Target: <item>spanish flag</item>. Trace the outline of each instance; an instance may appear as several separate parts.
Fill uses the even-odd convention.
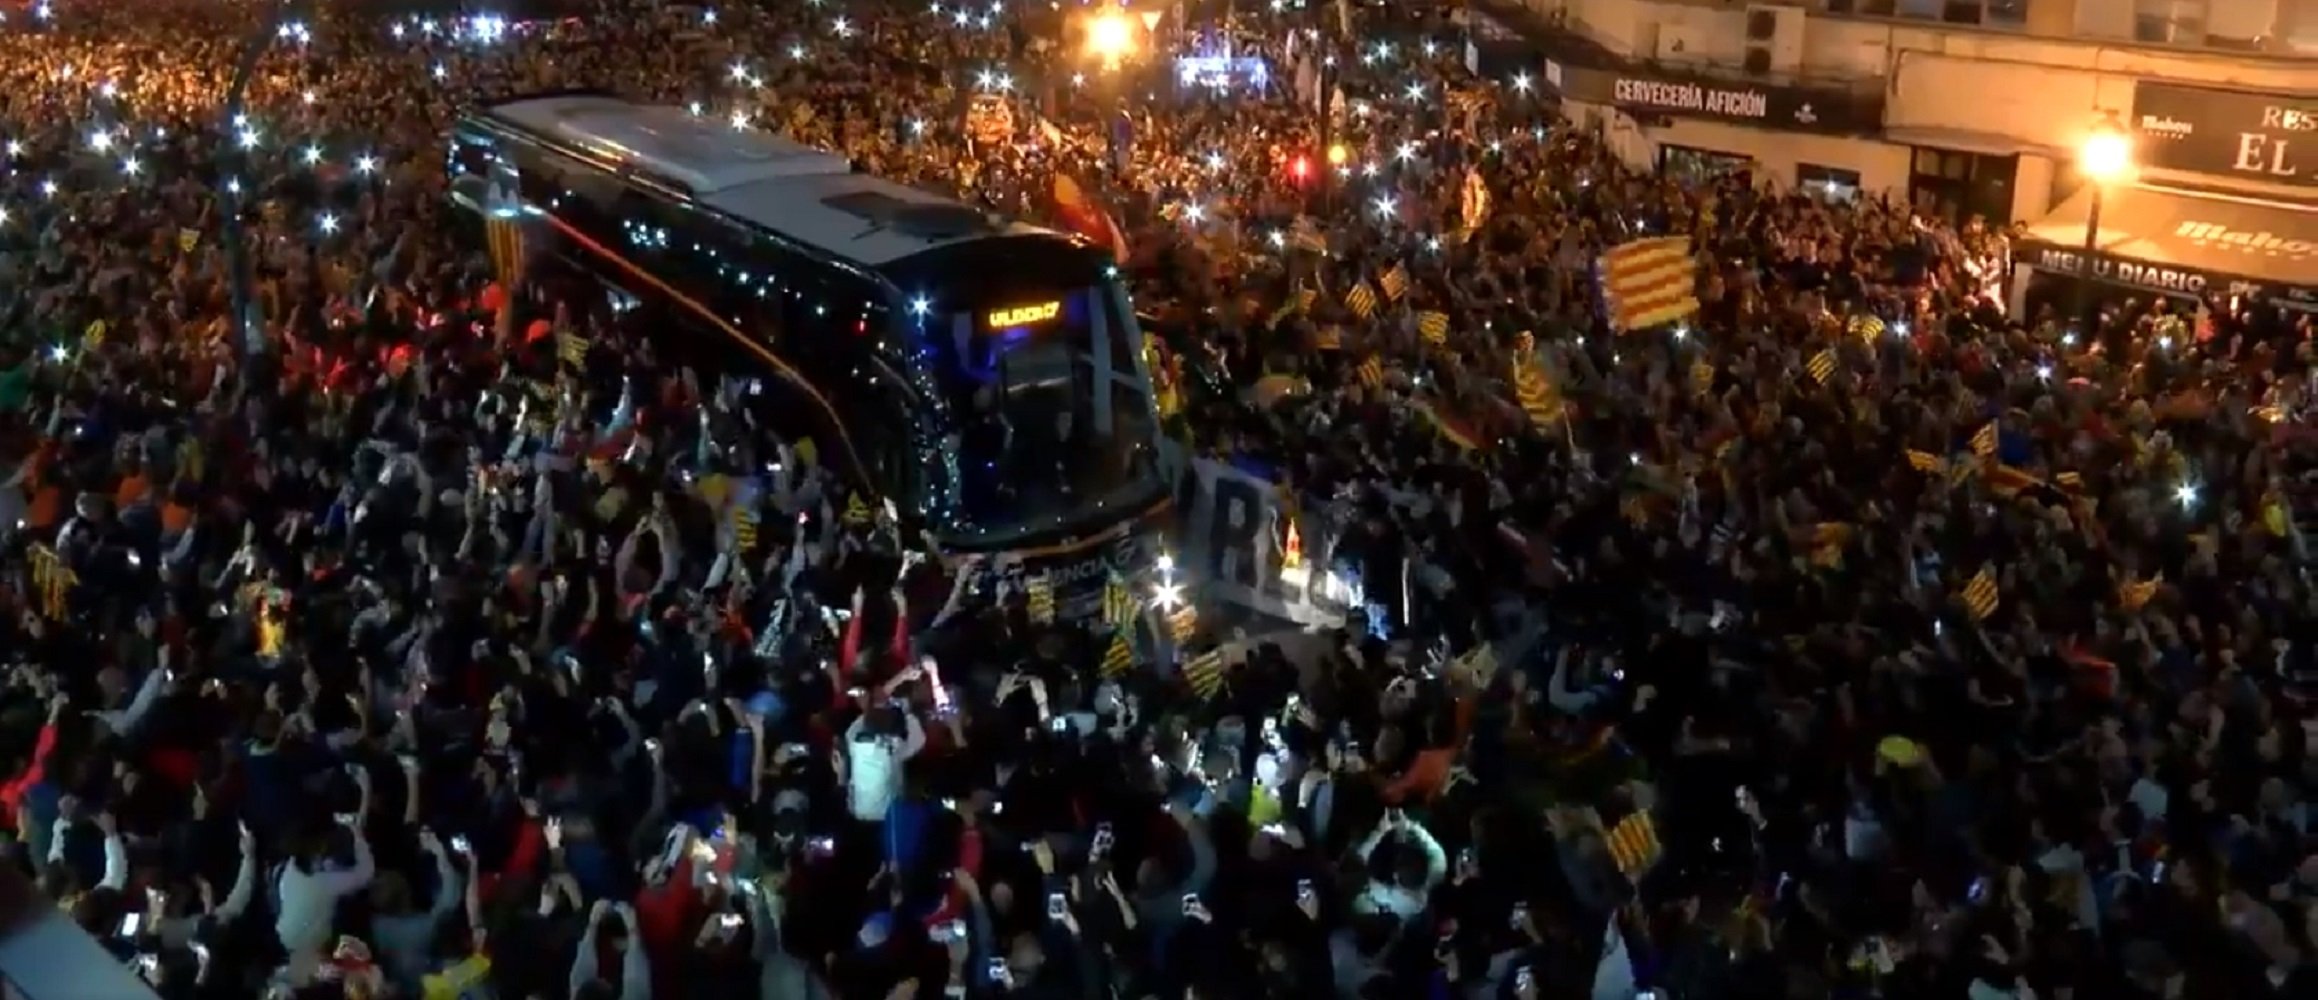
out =
[[[1130,256],[1128,243],[1112,212],[1087,192],[1085,188],[1067,174],[1058,172],[1054,175],[1052,193],[1055,212],[1067,230],[1090,240],[1113,253],[1115,260],[1124,261]]]
[[[1463,451],[1475,451],[1480,448],[1481,439],[1469,425],[1442,410],[1439,405],[1431,401],[1420,400],[1415,403],[1415,408],[1442,438]]]

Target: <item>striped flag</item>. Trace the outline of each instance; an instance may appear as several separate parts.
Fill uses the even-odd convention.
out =
[[[65,564],[57,551],[45,545],[33,545],[30,551],[31,582],[43,616],[52,621],[63,621],[69,616],[71,593],[78,583],[76,573]]]
[[[1404,296],[1407,290],[1408,280],[1403,264],[1395,263],[1393,267],[1380,276],[1378,285],[1386,301],[1396,302]]]
[[[1699,304],[1695,294],[1696,265],[1687,237],[1666,237],[1635,240],[1610,249],[1600,257],[1601,279],[1615,329],[1629,331],[1674,322],[1698,312]]]
[[[745,507],[736,507],[732,515],[732,520],[734,547],[737,551],[746,552],[753,550],[757,542],[759,524],[756,512]]]
[[[1112,571],[1107,578],[1103,598],[1102,611],[1104,622],[1115,627],[1127,626],[1134,621],[1137,613],[1137,604],[1127,580],[1116,571]]]
[[[1461,229],[1468,231],[1477,230],[1487,219],[1491,206],[1491,197],[1485,181],[1476,167],[1469,167],[1460,188],[1460,211],[1459,216]]]
[[[1049,624],[1055,620],[1055,600],[1054,585],[1050,575],[1042,573],[1026,579],[1026,611],[1031,621],[1038,624]]]
[[[1916,471],[1937,476],[1946,470],[1946,462],[1941,456],[1920,450],[1908,449],[1905,454],[1910,466]]]
[[[851,495],[841,516],[842,523],[849,527],[859,528],[869,526],[874,520],[874,514],[864,500],[862,494],[857,492]]]
[[[1385,374],[1381,361],[1372,355],[1362,361],[1357,367],[1356,373],[1360,382],[1370,388],[1379,388],[1383,385]]]
[[[1691,366],[1690,375],[1694,390],[1701,395],[1710,393],[1717,377],[1717,369],[1709,362],[1701,360],[1696,362]]]
[[[1343,332],[1341,327],[1332,324],[1321,328],[1314,333],[1314,348],[1323,351],[1342,351]]]
[[[1100,663],[1100,674],[1107,679],[1116,679],[1123,676],[1132,670],[1135,662],[1135,655],[1126,631],[1122,630],[1114,634]]]
[[[1516,398],[1521,409],[1537,425],[1544,426],[1560,420],[1565,416],[1566,404],[1541,361],[1517,359],[1512,373]]]
[[[1443,313],[1435,311],[1427,311],[1417,314],[1417,329],[1424,342],[1437,346],[1442,346],[1446,344],[1449,322],[1449,318]]]
[[[1663,853],[1654,822],[1648,813],[1636,812],[1625,817],[1606,833],[1605,838],[1607,847],[1619,871],[1631,879],[1636,878],[1657,862]]]
[[[1885,323],[1881,318],[1871,314],[1861,314],[1852,317],[1848,325],[1849,333],[1865,342],[1871,344],[1885,333],[1887,328]]]
[[[2074,471],[2066,471],[2055,475],[2054,484],[2062,490],[2070,492],[2081,492],[2084,487],[2082,474]]]
[[[1965,585],[1962,598],[1965,608],[1974,620],[1984,620],[1993,615],[2000,605],[1998,586],[1991,570],[1984,565]]]
[[[592,343],[586,338],[571,333],[557,333],[556,338],[558,356],[564,365],[577,368],[586,367]]]
[[[1195,608],[1187,601],[1174,609],[1167,618],[1170,636],[1179,644],[1190,640],[1196,633],[1199,623],[1199,617]]]
[[[110,326],[105,319],[92,320],[84,329],[83,340],[84,347],[91,349],[99,348],[104,342]]]
[[[1368,319],[1373,315],[1377,306],[1377,294],[1364,280],[1355,283],[1345,296],[1344,305],[1361,319]]]
[[[1819,352],[1810,359],[1806,368],[1813,380],[1823,385],[1828,384],[1836,372],[1838,365],[1836,353],[1831,347]]]
[[[1984,458],[1995,455],[1999,441],[1998,421],[1991,420],[1972,435],[1970,442],[1970,449],[1974,454]]]
[[[495,210],[488,214],[486,226],[489,254],[496,278],[503,284],[512,284],[519,278],[524,249],[523,227],[518,216],[511,211]]]
[[[1193,693],[1203,700],[1212,700],[1223,686],[1224,676],[1222,651],[1218,649],[1203,653],[1183,665],[1183,677]]]

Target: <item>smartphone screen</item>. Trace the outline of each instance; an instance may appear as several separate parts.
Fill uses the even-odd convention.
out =
[[[1047,913],[1050,918],[1059,919],[1063,917],[1067,911],[1067,902],[1066,897],[1063,893],[1058,892],[1049,894],[1047,901]]]

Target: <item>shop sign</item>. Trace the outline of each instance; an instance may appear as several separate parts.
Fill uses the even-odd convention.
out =
[[[2318,187],[2318,98],[2256,93],[2147,81],[2136,84],[2132,121],[2138,136],[2136,156],[2144,166],[2299,186]]]
[[[2117,257],[2105,254],[2095,254],[2092,263],[2093,279],[2174,295],[2203,296],[2209,292],[2256,299],[2299,300],[2309,294],[2308,290],[2285,287],[2211,274],[2200,270]],[[2036,268],[2058,274],[2075,276],[2084,274],[2083,251],[2040,244],[2030,262]]]
[[[1631,112],[1705,118],[1765,128],[1840,134],[1869,134],[1881,131],[1884,102],[1882,92],[1805,84],[1777,85],[1727,81],[1701,76],[1633,69],[1598,69],[1548,64],[1563,71],[1562,92],[1567,99],[1609,104]]]

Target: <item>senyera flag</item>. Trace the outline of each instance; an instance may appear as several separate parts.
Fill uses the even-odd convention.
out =
[[[1052,193],[1056,211],[1066,228],[1112,251],[1116,260],[1124,262],[1129,257],[1129,249],[1124,235],[1113,214],[1068,174],[1057,172],[1054,176]]]
[[[1697,312],[1700,306],[1695,294],[1696,266],[1687,237],[1664,237],[1630,241],[1606,251],[1601,258],[1601,280],[1614,327],[1623,332],[1679,321]]]

